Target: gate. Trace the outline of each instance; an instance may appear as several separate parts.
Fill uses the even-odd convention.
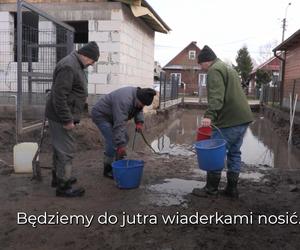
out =
[[[164,72],[160,72],[160,90],[159,107],[160,109],[164,109],[176,104],[182,100],[180,98],[180,101],[178,97],[179,83],[179,77],[173,76],[175,75],[169,76]]]
[[[4,81],[1,81],[0,89],[1,95],[1,103],[12,103],[14,96],[16,105],[16,119],[17,135],[18,135],[29,129],[39,126],[44,115],[44,109],[46,98],[46,90],[51,88],[52,82],[52,74],[57,62],[66,55],[73,51],[74,45],[73,43],[74,31],[73,27],[57,20],[43,11],[24,1],[17,0],[17,13],[8,13],[13,25],[9,26],[4,32],[0,29],[0,38],[6,31],[8,43],[13,45],[6,48],[6,56],[0,60],[0,69],[3,69],[3,75]],[[2,44],[1,38],[0,43]]]

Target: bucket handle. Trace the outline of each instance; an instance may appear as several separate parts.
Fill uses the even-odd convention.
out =
[[[226,140],[225,137],[219,128],[213,124],[211,124],[210,127],[212,127],[216,129],[223,138],[225,140]]]

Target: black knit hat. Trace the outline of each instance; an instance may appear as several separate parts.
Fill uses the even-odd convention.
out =
[[[215,53],[213,51],[209,46],[205,45],[201,51],[200,52],[198,56],[198,63],[201,63],[215,60],[217,57]]]
[[[138,87],[137,90],[137,97],[140,102],[147,106],[151,105],[153,101],[154,96],[156,95],[156,91],[154,89],[148,88],[142,88]]]
[[[78,50],[78,54],[84,55],[85,56],[95,61],[98,61],[99,55],[100,55],[99,50],[99,48],[96,42],[92,41],[90,42]]]

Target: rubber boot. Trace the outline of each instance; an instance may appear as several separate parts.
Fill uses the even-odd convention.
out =
[[[62,179],[57,179],[56,196],[61,197],[70,197],[68,198],[75,197],[79,197],[84,195],[85,191],[85,189],[81,187],[75,188],[74,188],[70,185],[68,181],[60,180]]]
[[[238,189],[237,188],[239,176],[239,173],[231,172],[227,172],[227,183],[226,188],[220,193],[223,195],[231,198],[236,199],[239,197]]]
[[[57,183],[58,183],[55,170],[52,170],[52,176],[51,187],[57,187]],[[71,185],[77,182],[77,178],[73,177],[70,177],[70,179],[68,181],[70,185]]]
[[[103,176],[108,178],[113,179],[112,165],[111,165],[113,161],[113,157],[110,157],[106,155],[104,155],[103,161],[104,167],[103,172]]]
[[[206,181],[206,185],[202,189],[198,188],[193,189],[192,194],[196,196],[203,197],[216,196],[218,193],[218,188],[220,181],[221,177],[221,173],[219,172],[207,172]]]

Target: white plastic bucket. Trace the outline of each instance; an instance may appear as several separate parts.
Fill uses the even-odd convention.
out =
[[[37,143],[27,142],[23,142],[25,143],[20,143],[14,146],[13,150],[14,160],[14,169],[15,173],[32,173],[32,161],[35,154],[38,148],[38,144]]]

